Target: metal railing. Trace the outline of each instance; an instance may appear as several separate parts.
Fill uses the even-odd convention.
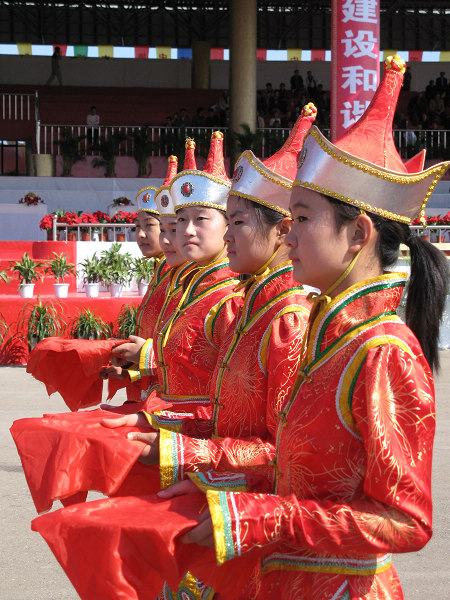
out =
[[[53,219],[52,233],[52,241],[65,241],[69,240],[69,233],[75,233],[77,240],[72,241],[78,241],[82,240],[82,229],[90,229],[90,236],[94,233],[98,233],[100,238],[96,241],[108,241],[112,242],[121,241],[126,241],[126,231],[125,234],[125,240],[118,240],[117,235],[124,232],[118,230],[132,229],[136,226],[132,223],[86,223],[71,225],[63,222],[59,222],[55,219]],[[112,230],[112,239],[104,239],[104,234],[108,232],[108,230]],[[58,232],[64,232],[65,240],[61,240],[58,237]]]
[[[57,219],[53,219],[52,234],[53,241],[58,241],[58,230],[64,231],[66,240],[68,239],[69,229],[76,233],[79,241],[81,238],[82,229],[89,229],[100,233],[100,242],[103,238],[103,234],[108,230],[112,230],[112,235],[113,239],[107,241],[117,241],[117,229],[132,229],[136,226],[132,223],[85,223],[73,225],[69,225],[63,222],[58,222]],[[450,242],[450,226],[446,225],[434,225],[424,228],[423,226],[409,226],[413,232],[418,235],[431,237],[430,241],[434,243],[446,243]]]
[[[97,128],[93,128],[86,125],[74,124],[63,125],[57,124],[42,124],[37,121],[37,153],[61,155],[61,149],[57,142],[63,140],[65,130],[73,136],[82,138],[78,145],[82,154],[89,156],[99,156],[100,152],[96,144],[101,138],[107,140],[117,134],[123,136],[123,141],[118,144],[117,156],[133,156],[134,142],[133,135],[140,131],[141,126],[133,125],[101,125]],[[185,137],[192,137],[197,143],[196,155],[206,156],[209,148],[209,142],[212,131],[219,129],[224,132],[227,139],[228,127],[190,127],[182,128],[158,126],[149,126],[148,131],[148,139],[153,145],[151,156],[167,156],[171,154],[181,155],[184,151],[184,145]],[[408,159],[425,147],[427,151],[427,158],[444,159],[450,152],[450,130],[393,130],[394,140],[402,158]],[[256,131],[263,133],[257,153],[260,157],[265,158],[277,151],[288,137],[291,129],[285,128],[263,128]],[[228,144],[224,143],[224,155],[228,156]],[[323,134],[329,138],[329,129],[323,129]]]
[[[1,102],[1,112],[3,120],[35,120],[36,116],[35,111],[37,93],[12,93],[0,92]]]

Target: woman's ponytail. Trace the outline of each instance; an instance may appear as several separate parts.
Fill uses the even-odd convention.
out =
[[[406,323],[412,330],[420,342],[425,356],[431,368],[438,371],[439,365],[438,344],[440,323],[444,312],[448,287],[448,281],[449,271],[446,256],[427,241],[411,233],[405,241],[410,250],[411,262],[411,273],[409,282],[406,309]]]
[[[394,266],[398,259],[400,243],[409,247],[411,259],[411,273],[408,285],[408,290],[406,306],[406,323],[415,334],[422,348],[424,355],[432,369],[438,370],[439,366],[438,346],[440,325],[445,307],[448,285],[449,270],[446,256],[431,244],[413,233],[408,225],[386,219],[372,213],[367,213],[379,234],[376,250],[383,269]],[[334,206],[337,229],[341,228],[346,221],[355,219],[361,212],[357,208],[326,196]]]

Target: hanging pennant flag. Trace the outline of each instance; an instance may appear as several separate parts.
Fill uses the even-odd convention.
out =
[[[419,50],[410,50],[409,53],[409,58],[408,62],[420,62],[422,61],[423,51]]]
[[[223,60],[224,58],[224,48],[211,48],[210,53],[210,59],[213,60]]]
[[[57,44],[53,44],[53,50],[54,52],[56,48],[59,47],[61,56],[66,56],[67,49],[67,45]]]
[[[134,54],[135,58],[143,59],[147,59],[148,57],[149,46],[136,46],[134,49]]]
[[[171,57],[171,47],[156,47],[156,58],[159,59],[170,59]]]
[[[324,61],[325,59],[325,49],[313,49],[315,50],[311,50],[311,61]]]
[[[74,48],[74,57],[87,57],[88,55],[88,46],[82,45],[75,45]]]
[[[450,62],[450,51],[441,51],[440,54],[440,59],[439,57],[440,62]]]
[[[267,49],[265,48],[258,48],[256,52],[256,56],[257,60],[261,60],[263,61],[267,60]]]
[[[290,61],[301,61],[302,51],[301,49],[287,49],[287,60]]]
[[[99,45],[98,48],[98,56],[100,57],[109,58],[113,58],[114,54],[114,47],[111,45]]]
[[[30,55],[32,54],[31,45],[30,43],[19,43],[17,44],[19,55]]]
[[[177,51],[177,58],[180,59],[192,59],[192,49],[190,48],[178,48]]]

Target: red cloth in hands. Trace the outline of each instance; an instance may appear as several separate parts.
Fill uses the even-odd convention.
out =
[[[159,480],[159,468],[140,465],[134,470],[132,469],[146,445],[142,442],[128,440],[126,436],[128,432],[135,431],[148,432],[149,428],[130,427],[108,428],[101,425],[101,418],[114,418],[115,413],[98,409],[91,411],[53,415],[48,418],[32,418],[16,420],[10,430],[16,444],[30,491],[38,513],[49,510],[56,499],[64,499],[64,504],[80,501],[83,497],[77,496],[71,500],[71,496],[91,490],[97,490],[107,495],[116,494],[130,472],[130,478],[125,489],[125,493],[147,494],[154,493],[160,489]]]
[[[70,410],[74,411],[99,404],[102,398],[103,381],[99,375],[101,368],[109,363],[110,355],[113,348],[124,343],[127,340],[92,340],[68,339],[57,337],[50,337],[40,341],[30,354],[27,366],[27,372],[32,374],[38,380],[45,384],[49,395],[55,392],[59,392]]]
[[[117,498],[97,501],[64,509],[43,515],[33,520],[32,529],[39,532],[45,539],[74,586],[82,600],[95,600],[102,598],[153,600],[160,593],[164,580],[174,589],[188,570],[192,570],[200,579],[228,598],[235,598],[244,587],[249,574],[255,567],[258,558],[256,553],[228,562],[217,568],[215,550],[192,544],[184,544],[179,541],[180,536],[198,524],[200,515],[206,507],[206,499],[204,493],[195,493],[163,501],[154,496]]]

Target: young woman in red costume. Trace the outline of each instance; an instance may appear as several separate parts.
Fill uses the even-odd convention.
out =
[[[383,80],[369,108],[354,127],[333,146],[313,127],[302,151],[290,207],[295,224],[287,238],[296,278],[323,291],[314,295],[305,355],[295,385],[279,416],[275,456],[273,495],[207,491],[210,519],[184,536],[184,541],[209,545],[214,542],[218,563],[262,553],[252,597],[264,600],[293,597],[300,599],[399,600],[404,597],[392,562],[392,553],[418,551],[428,542],[432,532],[431,465],[435,418],[432,370],[438,366],[437,342],[448,284],[448,262],[438,250],[411,232],[407,224],[424,211],[428,197],[450,163],[443,163],[422,171],[419,163],[404,165],[394,146],[392,136],[392,119],[406,64],[397,56],[387,58]],[[396,314],[407,276],[386,270],[397,261],[400,243],[409,247],[411,262],[405,325]],[[167,495],[180,492],[173,488]]]
[[[207,490],[208,509],[199,520],[194,511],[203,509],[205,497],[189,493],[191,484],[184,481],[158,495],[172,500],[159,505],[148,501],[146,537],[139,538],[138,548],[146,558],[141,567],[143,585],[156,576],[154,565],[167,572],[190,567],[207,583],[223,591],[226,581],[217,582],[218,571],[227,574],[227,599],[239,595],[240,574],[254,565],[260,570],[249,598],[269,600],[281,598],[355,600],[400,600],[404,597],[391,559],[391,553],[418,551],[431,537],[431,463],[435,416],[432,369],[438,366],[437,341],[449,278],[445,257],[431,245],[410,232],[408,225],[425,207],[427,199],[450,163],[443,163],[422,171],[420,166],[404,165],[394,147],[391,130],[395,101],[400,89],[405,65],[399,57],[389,57],[380,87],[366,113],[334,146],[314,127],[305,140],[291,202],[294,226],[287,238],[296,278],[322,290],[311,297],[313,303],[304,355],[296,382],[278,417],[272,494]],[[87,531],[96,517],[104,519],[111,506],[102,504],[83,515],[84,507],[38,518],[33,527],[43,533],[63,563],[68,538],[59,546],[62,534],[74,540]],[[407,277],[386,269],[396,261],[401,242],[409,247],[411,263],[405,324],[395,315]],[[158,536],[157,518],[170,506],[174,521],[170,535]],[[214,570],[208,547],[201,552],[194,544],[213,547],[221,568]],[[161,536],[170,547],[161,560]],[[119,591],[123,581],[123,572],[114,579]],[[59,535],[53,536],[52,527],[57,522]],[[146,598],[139,592],[129,598]],[[122,521],[123,535],[129,523]]]
[[[224,169],[222,148],[223,138],[219,131],[213,135],[208,161],[204,171],[188,170],[182,172],[189,180],[195,183],[196,193],[192,199],[188,192],[185,199],[196,204],[185,209],[200,213],[195,216],[195,225],[190,225],[186,237],[194,250],[192,254],[197,264],[185,279],[179,293],[170,296],[160,312],[154,337],[160,345],[157,356],[159,364],[147,358],[152,351],[153,339],[146,341],[144,366],[148,375],[158,374],[161,392],[151,394],[146,406],[158,408],[170,402],[181,404],[177,409],[193,409],[209,401],[208,388],[210,376],[217,359],[217,350],[224,334],[235,317],[242,293],[233,291],[237,281],[228,266],[228,261],[224,254],[223,236],[226,229],[224,205],[230,186]],[[120,486],[141,452],[144,444],[131,443],[124,437],[129,428],[109,429],[100,427],[98,415],[91,414],[96,435],[87,446],[85,432],[82,440],[75,439],[76,445],[81,444],[82,452],[78,451],[79,461],[72,461],[73,432],[68,436],[55,431],[52,423],[41,433],[42,423],[38,423],[40,431],[30,433],[28,423],[16,423],[12,431],[21,456],[29,485],[38,510],[46,510],[56,498],[65,499],[66,504],[76,498],[74,494],[81,493],[84,498],[88,489],[97,489],[109,495],[124,492]],[[148,493],[159,490],[159,475],[155,469],[155,477],[142,478],[144,466],[140,465],[132,473],[142,494],[142,485]],[[39,446],[50,451],[35,456],[25,451],[24,446],[36,445],[36,436],[51,436],[51,441]],[[16,433],[24,427],[27,431],[21,440]],[[42,465],[46,465],[46,477],[41,481]],[[51,457],[54,468],[50,468],[48,462]],[[190,230],[193,226],[196,232],[192,237]],[[101,454],[101,461],[96,459],[97,453]],[[57,454],[50,449],[58,447]],[[185,259],[191,255],[184,252]],[[28,468],[24,461],[31,463]]]

